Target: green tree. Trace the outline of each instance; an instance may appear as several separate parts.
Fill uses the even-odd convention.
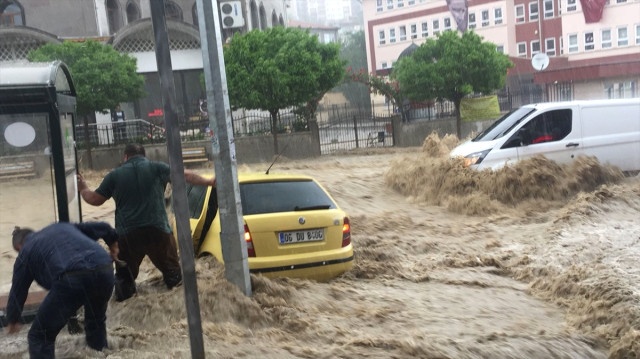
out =
[[[136,72],[136,59],[126,54],[121,54],[108,45],[105,45],[95,41],[77,42],[66,41],[61,44],[48,44],[30,52],[27,56],[29,60],[35,62],[44,62],[56,60],[60,60],[68,66],[76,89],[77,115],[83,118],[89,168],[93,168],[91,149],[88,132],[89,117],[95,123],[95,112],[106,113],[122,102],[129,102],[144,96],[144,78]]]
[[[95,41],[77,42],[66,41],[61,44],[48,44],[30,52],[27,58],[31,61],[46,61],[61,60],[68,66],[76,89],[77,97],[77,115],[82,116],[93,115],[94,111],[105,113],[120,103],[133,101],[143,96],[144,77],[136,73],[136,59],[126,54],[119,53],[110,46]]]
[[[302,108],[306,118],[313,116],[319,102],[325,93],[337,85],[344,75],[344,63],[339,57],[339,44],[321,44],[316,36],[298,28],[285,28],[279,26],[262,31],[255,30],[244,34],[234,36],[224,51],[227,80],[230,102],[233,108],[259,109],[269,111],[271,119],[271,131],[274,138],[275,153],[279,153],[277,139],[279,110],[294,106]]]
[[[457,136],[461,134],[460,102],[463,98],[472,93],[489,93],[504,86],[508,68],[513,66],[507,55],[497,52],[496,45],[490,42],[484,42],[481,37],[472,31],[465,32],[461,35],[453,31],[446,31],[439,36],[437,40],[429,39],[424,43],[411,55],[401,59],[396,63],[392,74],[398,81],[400,90],[407,98],[413,101],[422,101],[436,99],[448,99],[455,104],[457,123]]]
[[[366,47],[364,31],[359,31],[349,34],[342,43],[341,47],[340,56],[346,63],[347,69],[347,76],[344,83],[335,89],[342,92],[347,100],[352,104],[360,106],[363,105],[369,110],[371,102],[369,88],[365,83],[354,82],[350,75],[352,73],[367,72],[367,64]]]

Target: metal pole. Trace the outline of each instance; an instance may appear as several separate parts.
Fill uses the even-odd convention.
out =
[[[150,1],[152,23],[156,48],[156,58],[161,87],[165,123],[167,135],[167,143],[169,159],[171,170],[170,177],[172,185],[172,196],[180,251],[184,290],[192,358],[205,358],[204,349],[195,268],[195,258],[188,214],[188,203],[187,199],[179,128],[175,106],[176,98],[165,15],[164,1]]]
[[[239,287],[247,296],[251,296],[251,286],[248,267],[246,243],[244,239],[244,226],[238,181],[236,155],[233,132],[231,113],[228,96],[226,75],[223,54],[217,1],[211,0],[196,0],[201,42],[210,128],[215,129],[212,138],[212,148],[217,184],[221,230],[220,236],[227,280]]]

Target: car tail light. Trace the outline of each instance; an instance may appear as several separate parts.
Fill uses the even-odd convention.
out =
[[[248,257],[256,257],[255,251],[253,245],[251,234],[247,225],[245,223],[244,228],[244,236],[246,243],[247,249],[247,253]]]
[[[351,242],[351,236],[350,223],[349,218],[345,217],[344,220],[342,231],[342,247],[344,247],[348,246]]]

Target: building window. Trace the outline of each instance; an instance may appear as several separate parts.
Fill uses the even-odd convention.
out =
[[[560,55],[564,54],[564,50],[563,39],[562,37],[559,38],[560,46]]]
[[[439,19],[435,19],[437,20],[433,20],[433,32],[434,36],[436,36],[440,33],[439,29]]]
[[[482,20],[482,27],[484,27],[489,26],[490,22],[489,17],[489,10],[484,10],[481,12]]]
[[[382,12],[383,10],[383,0],[377,0],[376,8],[377,12]]]
[[[476,17],[475,13],[470,13],[469,16],[468,27],[469,29],[473,29],[476,28]]]
[[[397,0],[397,8],[401,8],[404,7],[404,0]]]
[[[428,31],[428,22],[422,22],[421,25],[422,34],[422,38],[427,38],[429,36]]]
[[[183,16],[181,8],[175,2],[171,1],[165,1],[165,15],[166,19],[169,19],[181,21],[183,20]]]
[[[587,32],[584,37],[585,45],[585,51],[594,50],[594,37],[593,32]]]
[[[554,15],[554,0],[544,0],[544,18],[552,18]]]
[[[515,6],[515,13],[516,23],[520,23],[525,22],[525,16],[524,5],[520,4]]]
[[[417,26],[416,24],[412,24],[410,25],[411,33],[411,39],[416,39],[418,37],[417,32]]]
[[[385,31],[384,30],[380,30],[379,33],[379,45],[385,45],[386,43],[385,35]]]
[[[126,7],[127,18],[127,22],[130,23],[140,19],[140,11],[136,4],[131,1],[130,0]],[[193,16],[194,23],[197,27],[198,22],[197,17],[197,11],[195,16]],[[194,5],[194,10],[195,8],[195,3]]]
[[[617,29],[618,38],[617,45],[620,46],[627,46],[628,44],[628,36],[627,27],[621,27]]]
[[[616,0],[616,3],[625,3],[628,1],[626,0]]]
[[[504,54],[505,53],[504,50],[504,46],[502,45],[498,45],[496,46],[496,50],[499,54],[500,53]]]
[[[638,94],[637,81],[623,81],[625,82],[610,83],[606,83],[604,86],[605,96],[610,99],[621,98],[635,98]]]
[[[578,52],[579,48],[578,47],[578,38],[577,34],[573,34],[568,36],[568,52],[570,53],[574,53]]]
[[[545,39],[545,53],[549,56],[556,56],[556,49],[555,42],[555,38],[549,38]]]
[[[567,12],[574,11],[576,11],[577,7],[576,4],[576,0],[567,0]]]
[[[540,53],[541,49],[540,48],[540,41],[538,40],[534,40],[536,41],[531,41],[531,54],[532,56],[536,54]]]
[[[495,9],[494,10],[494,23],[495,25],[502,24],[503,20],[502,15],[502,10],[501,8],[497,8]]]
[[[395,29],[393,28],[389,30],[389,43],[395,43],[396,41],[396,36]]]
[[[601,31],[601,48],[605,49],[607,48],[611,48],[612,46],[611,30],[609,29],[604,29],[602,30]]]
[[[640,24],[639,24],[635,26],[635,43],[636,45],[640,45]]]
[[[539,17],[539,14],[538,1],[529,3],[529,21],[537,21]]]
[[[24,12],[21,6],[17,1],[0,1],[0,26],[25,26]]]
[[[399,27],[399,31],[400,41],[406,41],[407,37],[406,29],[406,25],[405,27],[404,25]]]
[[[520,57],[526,57],[527,55],[527,46],[526,42],[522,42],[517,44],[517,56]]]
[[[445,17],[443,21],[444,25],[444,30],[446,31],[451,29],[451,19],[449,17]]]
[[[415,5],[415,0],[408,0],[408,4],[409,6],[414,5]]]
[[[386,69],[388,67],[388,63],[385,61],[384,60],[381,64],[382,69]]]
[[[394,0],[387,0],[387,9],[393,9],[393,6]]]

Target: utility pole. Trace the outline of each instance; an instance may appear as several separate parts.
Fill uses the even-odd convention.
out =
[[[231,112],[229,102],[220,28],[218,2],[214,0],[196,0],[203,61],[210,128],[215,130],[212,139],[212,151],[214,159],[221,228],[220,236],[227,280],[239,287],[247,296],[251,296],[251,286],[248,267],[246,243],[244,239],[244,226],[238,181],[236,155],[233,132]]]
[[[180,251],[184,291],[192,358],[201,359],[205,357],[199,304],[195,268],[195,258],[188,214],[188,204],[186,192],[179,126],[175,106],[176,99],[165,14],[164,1],[150,1],[152,24],[154,34],[156,58],[161,87],[165,123],[167,132],[167,144],[171,171],[170,178],[172,185],[172,197]]]

